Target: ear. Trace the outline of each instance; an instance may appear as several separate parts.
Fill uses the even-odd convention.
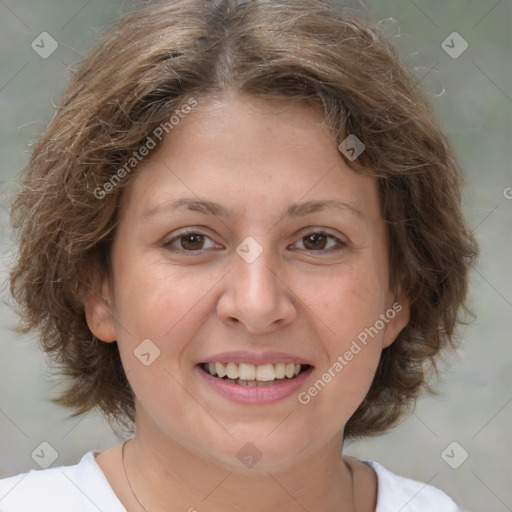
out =
[[[384,334],[382,342],[382,347],[385,348],[391,345],[395,340],[398,335],[408,323],[410,318],[410,302],[407,296],[401,290],[395,294],[393,302],[389,306],[384,315],[387,319],[383,320],[386,322]]]
[[[88,295],[84,301],[85,313],[87,324],[92,333],[99,339],[105,342],[112,342],[117,340],[110,296],[111,296],[107,277],[101,284],[100,291],[96,291]],[[98,290],[96,286],[93,289]]]

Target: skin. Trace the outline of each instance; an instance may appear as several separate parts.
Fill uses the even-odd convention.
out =
[[[136,178],[123,193],[119,226],[112,248],[113,275],[98,284],[111,305],[106,305],[97,293],[86,304],[87,323],[94,334],[106,343],[117,340],[125,371],[136,396],[136,435],[126,446],[126,466],[131,485],[146,510],[223,512],[227,510],[262,511],[375,511],[377,480],[372,469],[356,460],[342,456],[344,426],[364,398],[370,386],[383,348],[391,344],[410,318],[407,300],[390,288],[387,231],[381,212],[376,180],[351,170],[339,155],[335,139],[323,123],[320,111],[302,102],[270,101],[227,93],[220,99],[202,102],[175,127],[157,152],[139,166]],[[204,358],[224,351],[282,351],[307,359],[315,368],[302,390],[312,385],[349,347],[358,334],[378,320],[397,301],[403,308],[306,406],[299,403],[296,394],[272,404],[241,405],[219,395],[196,374],[195,365]],[[96,456],[97,461],[127,511],[141,511],[124,476],[119,445]],[[164,206],[177,197],[212,201],[234,211],[233,217],[211,216],[184,208],[172,210]],[[296,218],[286,218],[283,212],[295,202],[340,199],[354,208],[328,208]],[[236,253],[237,246],[249,235],[261,245],[262,254],[250,265]],[[149,339],[160,349],[160,356],[146,367],[133,353],[143,339]],[[263,456],[253,468],[248,468],[235,455],[246,443],[253,443]],[[179,236],[188,227],[206,236],[203,243]],[[333,236],[312,241],[305,235],[321,230]],[[158,204],[164,205],[149,216],[143,214]],[[166,242],[182,252],[172,252]]]

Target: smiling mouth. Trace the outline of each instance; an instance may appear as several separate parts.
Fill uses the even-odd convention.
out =
[[[307,364],[281,363],[259,365],[216,362],[217,363],[200,363],[199,366],[205,372],[214,377],[240,386],[255,387],[270,386],[275,385],[292,380],[311,367]]]

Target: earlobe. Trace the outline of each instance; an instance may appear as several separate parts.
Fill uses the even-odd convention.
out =
[[[404,293],[399,293],[395,296],[395,300],[390,308],[386,311],[385,316],[389,319],[386,325],[383,340],[383,348],[390,346],[395,340],[398,335],[405,327],[408,323],[410,318],[410,302]]]
[[[108,297],[108,293],[97,293],[99,292],[89,295],[84,303],[86,320],[89,328],[94,335],[99,339],[105,342],[111,342],[116,341],[117,337],[112,312],[111,302]]]

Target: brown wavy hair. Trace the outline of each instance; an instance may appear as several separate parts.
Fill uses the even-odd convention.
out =
[[[380,433],[392,426],[409,409],[422,389],[430,389],[427,382],[443,349],[455,346],[455,328],[466,297],[469,270],[478,249],[461,213],[461,171],[452,150],[429,105],[410,73],[401,65],[394,45],[370,23],[321,0],[211,0],[173,0],[153,3],[123,16],[114,24],[73,75],[55,115],[34,148],[22,179],[22,188],[11,207],[19,250],[10,275],[11,294],[21,317],[19,331],[36,330],[44,350],[56,364],[66,385],[55,401],[74,410],[73,416],[98,408],[113,426],[134,427],[134,397],[120,361],[117,343],[103,343],[90,332],[85,319],[84,301],[88,294],[99,293],[94,276],[110,274],[110,248],[118,222],[117,211],[124,187],[130,183],[137,169],[124,175],[118,186],[104,187],[156,129],[191,98],[205,101],[232,89],[242,94],[269,99],[303,100],[318,107],[340,143],[350,133],[365,143],[366,149],[354,162],[346,161],[355,172],[369,172],[378,179],[383,215],[389,227],[391,285],[404,291],[411,303],[410,322],[384,352],[369,393],[345,427],[346,438]]]

